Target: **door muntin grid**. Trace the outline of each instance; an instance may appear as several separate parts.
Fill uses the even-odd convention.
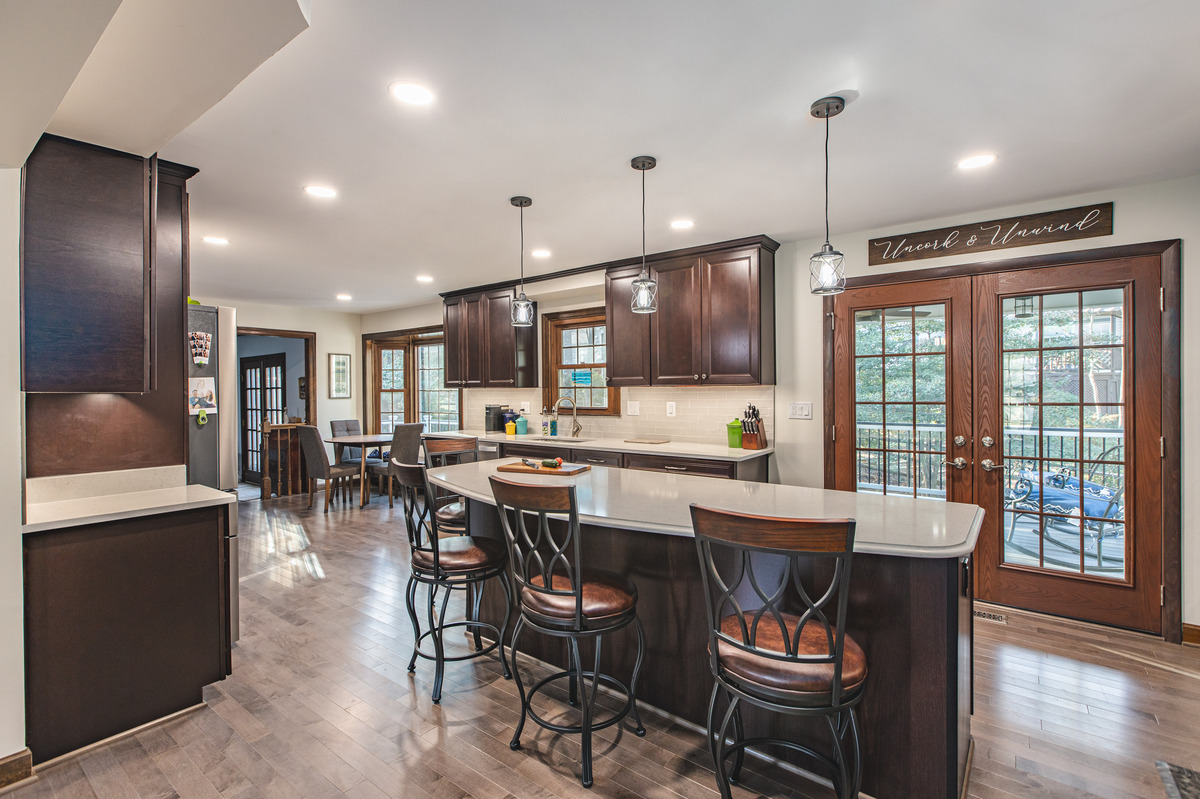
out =
[[[854,446],[856,491],[946,500],[947,494],[945,467],[941,465],[947,455],[946,429],[948,414],[947,305],[943,303],[887,308],[860,309],[854,312]]]
[[[243,403],[245,423],[245,467],[247,471],[261,474],[262,426],[263,413],[262,404],[262,367],[255,367],[245,370],[243,377]]]
[[[1007,467],[1005,474],[1002,564],[1011,566],[1125,582],[1130,580],[1131,537],[1128,533],[1125,488],[1128,476],[1127,420],[1132,407],[1129,394],[1128,303],[1122,287],[1016,296],[1001,298],[1001,346],[1002,458]]]

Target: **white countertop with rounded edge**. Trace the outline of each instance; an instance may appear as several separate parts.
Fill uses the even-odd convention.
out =
[[[768,455],[774,452],[773,446],[755,450],[728,447],[723,445],[681,442],[669,442],[662,444],[636,444],[613,438],[591,438],[584,436],[580,439],[574,439],[569,436],[557,436],[554,441],[544,441],[539,434],[513,435],[497,432],[486,432],[479,430],[456,430],[425,434],[433,436],[454,436],[475,437],[482,441],[493,443],[508,443],[548,447],[567,447],[571,449],[609,451],[626,453],[658,455],[738,462],[745,461]],[[652,436],[630,436],[647,438]]]
[[[22,533],[31,533],[138,517],[234,503],[237,499],[236,495],[205,486],[188,485],[150,490],[127,492],[26,504],[26,522],[22,528]]]
[[[498,473],[495,467],[518,459],[499,459],[432,469],[428,472],[431,482],[473,499],[495,505],[488,478],[492,475],[519,482],[542,485],[575,485],[581,523],[689,537],[693,535],[689,506],[693,503],[715,508],[767,516],[815,518],[851,518],[856,520],[855,552],[929,558],[955,558],[969,555],[975,547],[984,515],[983,508],[968,504],[694,476],[598,467],[572,477]]]

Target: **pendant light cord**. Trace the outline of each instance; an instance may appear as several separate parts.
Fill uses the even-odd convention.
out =
[[[642,277],[647,277],[646,258],[646,211],[645,213],[646,201],[645,185],[646,169],[641,169],[642,179],[642,206],[641,213],[642,235]]]
[[[825,149],[825,223],[826,235],[825,244],[829,246],[829,241],[830,237],[829,232],[829,117],[827,113],[825,118],[826,124]]]
[[[524,205],[520,209],[520,245],[521,249],[520,254],[521,293],[522,295],[524,294],[523,285],[523,269],[524,247],[524,234],[523,221]]]

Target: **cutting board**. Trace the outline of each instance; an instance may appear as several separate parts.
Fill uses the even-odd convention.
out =
[[[591,469],[591,465],[581,464],[564,463],[557,468],[543,467],[536,469],[518,461],[497,466],[497,472],[505,472],[527,474],[535,474],[553,476],[569,476],[581,473]]]
[[[659,444],[670,443],[670,438],[636,438],[634,439],[626,439],[624,443],[647,444]]]

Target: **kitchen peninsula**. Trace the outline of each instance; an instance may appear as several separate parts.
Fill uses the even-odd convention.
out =
[[[864,648],[869,666],[867,693],[859,708],[864,760],[863,791],[879,799],[899,798],[948,799],[959,796],[969,763],[971,694],[971,576],[968,565],[983,519],[983,510],[972,505],[672,474],[637,473],[626,469],[598,467],[574,477],[501,475],[505,478],[537,484],[575,484],[587,564],[624,573],[636,584],[649,647],[638,692],[640,701],[702,726],[710,687],[699,567],[689,515],[690,503],[768,516],[854,518],[857,522],[848,629]],[[429,470],[430,481],[470,499],[473,534],[501,536],[488,479],[504,461],[486,461]],[[814,729],[782,718],[746,713],[747,726],[804,740]],[[610,673],[629,674],[636,646],[619,638],[604,650],[604,668]],[[558,643],[531,636],[521,652],[558,665],[564,661]],[[495,591],[484,598],[484,618],[496,622],[503,604]]]

